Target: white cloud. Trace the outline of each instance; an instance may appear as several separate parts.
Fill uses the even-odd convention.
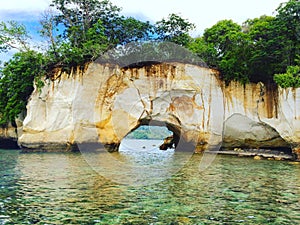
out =
[[[19,11],[39,11],[43,10],[48,7],[48,6],[51,1],[52,0],[25,0],[27,1],[21,0],[1,0],[0,5],[1,10],[8,10],[8,11],[12,10]]]
[[[151,0],[153,1],[145,0],[110,0],[115,4],[123,8],[124,13],[133,14],[138,12],[143,14],[146,17],[154,21],[160,20],[164,17],[171,13],[180,13],[181,17],[187,18],[192,22],[196,24],[197,28],[196,34],[202,33],[204,29],[210,27],[220,20],[225,19],[231,19],[236,22],[241,23],[250,18],[254,18],[266,14],[271,15],[283,0],[225,0],[173,0]]]
[[[11,20],[26,21],[30,21],[37,20],[42,12],[46,9],[47,9],[51,1],[52,0],[25,0],[27,1],[21,0],[0,0],[0,20]]]

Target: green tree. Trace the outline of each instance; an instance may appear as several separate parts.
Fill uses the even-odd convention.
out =
[[[249,80],[247,73],[249,66],[247,62],[248,58],[249,39],[247,35],[242,31],[242,27],[231,20],[222,20],[210,28],[205,30],[203,37],[204,41],[207,43],[209,51],[210,59],[207,63],[211,66],[215,66],[221,73],[224,79],[228,82],[232,80],[238,80],[244,82],[248,82]]]
[[[86,32],[96,24],[100,20],[105,28],[113,26],[111,23],[120,18],[119,17],[120,8],[113,5],[107,0],[102,1],[94,0],[53,0],[51,6],[55,8],[59,13],[59,14],[55,16],[55,20],[57,24],[61,24],[65,27],[64,36],[66,38],[75,46],[79,46],[87,40]],[[110,36],[107,32],[105,36]]]
[[[60,29],[59,28],[56,24],[54,11],[50,9],[49,9],[42,13],[42,18],[40,21],[40,23],[42,27],[39,31],[40,35],[45,38],[48,43],[48,52],[47,52],[49,56],[52,56],[52,58],[47,59],[51,61],[56,61],[53,59],[56,59],[60,57],[59,49],[62,43],[62,40],[60,32],[59,34]]]
[[[11,49],[16,49],[20,51],[27,51],[30,49],[28,41],[30,37],[24,25],[21,24],[15,21],[10,21],[6,22],[0,22],[0,51],[5,51]]]
[[[235,43],[236,36],[241,33],[242,29],[241,26],[231,20],[222,20],[210,28],[206,29],[203,35],[204,39],[207,43],[213,44],[214,47],[217,53],[216,57],[220,57],[224,55],[228,51],[230,51]]]
[[[100,53],[94,54],[100,49],[106,49],[108,44],[107,38],[104,35],[104,28],[101,19],[106,17],[113,16],[120,10],[114,7],[107,1],[100,2],[96,0],[83,1],[71,0],[53,0],[51,6],[55,9],[50,13],[46,14],[41,22],[43,29],[41,30],[41,34],[50,40],[50,44],[48,54],[51,62],[52,58],[54,62],[50,64],[61,66],[70,67],[80,65],[97,57]],[[54,35],[55,31],[60,31],[60,34]],[[54,11],[59,13],[54,14]]]
[[[152,31],[152,27],[149,22],[143,22],[130,17],[128,18],[120,15],[120,9],[107,0],[100,1],[96,0],[53,0],[52,5],[60,13],[53,18],[56,23],[56,26],[60,26],[65,28],[62,36],[63,39],[59,49],[59,56],[62,62],[58,64],[65,64],[69,66],[75,66],[79,64],[84,64],[85,62],[92,61],[99,57],[105,51],[121,44],[125,44],[132,41],[143,40],[147,40]],[[43,26],[45,31],[52,30],[50,20],[46,20]],[[51,39],[51,32],[45,32],[47,36]]]
[[[20,52],[15,54],[12,59],[7,62],[1,70],[0,87],[0,124],[3,125],[7,124],[9,122],[13,122],[18,115],[26,110],[27,101],[29,97],[33,90],[33,84],[35,79],[37,85],[41,85],[40,76],[44,75],[43,64],[44,66],[44,59],[43,54],[32,51],[25,52]]]
[[[156,31],[159,40],[173,42],[181,46],[187,46],[191,39],[189,35],[189,32],[195,28],[194,24],[189,22],[188,20],[184,19],[178,15],[177,15],[173,13],[169,15],[167,19],[161,19],[163,20],[157,22],[156,25]]]
[[[280,87],[285,88],[291,87],[296,88],[300,87],[300,66],[296,65],[298,66],[289,66],[286,71],[285,73],[279,74],[275,74],[274,77],[275,82],[280,86]]]
[[[283,3],[277,8],[277,12],[276,21],[278,29],[277,30],[277,35],[281,36],[281,43],[283,43],[283,47],[282,51],[285,55],[284,60],[287,66],[291,65],[295,65],[295,61],[300,53],[300,22],[299,24],[300,18],[300,0],[290,0],[287,2]]]
[[[216,68],[217,66],[216,56],[217,54],[216,50],[213,45],[206,42],[203,37],[196,37],[198,38],[191,39],[187,46],[187,47],[190,51],[194,53],[201,59],[206,63],[209,63],[209,66],[213,68]]]
[[[265,82],[272,81],[273,74],[282,72],[286,66],[283,61],[283,54],[282,50],[284,47],[282,44],[282,36],[278,36],[278,29],[280,29],[276,24],[276,18],[269,16],[262,16],[259,18],[252,19],[246,21],[243,25],[243,31],[249,35],[250,42],[249,55],[248,63],[249,67],[248,75],[250,80],[256,82],[261,81]]]

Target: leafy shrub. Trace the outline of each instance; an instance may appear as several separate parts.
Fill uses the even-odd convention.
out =
[[[275,74],[274,76],[274,80],[280,87],[285,88],[291,87],[295,88],[300,87],[300,66],[289,66],[287,69],[286,73],[279,74]]]

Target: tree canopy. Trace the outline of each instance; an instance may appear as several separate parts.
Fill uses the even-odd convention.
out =
[[[38,31],[48,44],[46,51],[39,53],[31,48],[29,44],[30,38],[25,26],[14,21],[4,22],[0,22],[0,51],[4,52],[13,48],[20,51],[14,55],[12,59],[5,63],[0,72],[0,124],[4,124],[15,119],[21,113],[25,110],[26,103],[33,89],[33,83],[40,87],[44,84],[39,78],[46,74],[51,74],[51,71],[57,67],[67,71],[76,66],[82,66],[88,62],[94,61],[101,55],[111,49],[133,42],[141,42],[153,40],[164,41],[171,41],[183,46],[187,44],[189,37],[188,32],[195,27],[193,24],[175,14],[169,15],[168,19],[163,19],[155,24],[138,20],[132,17],[126,17],[121,14],[121,9],[113,4],[108,0],[52,0],[49,10],[45,11],[40,22],[42,28]]]
[[[203,36],[192,40],[188,46],[190,50],[195,52],[198,56],[203,58],[210,67],[219,70],[224,80],[228,82],[235,80],[242,82],[264,82],[273,83],[278,81],[278,79],[273,80],[274,74],[284,74],[290,66],[296,66],[300,64],[297,61],[300,51],[300,0],[290,0],[281,4],[276,10],[276,15],[273,17],[264,15],[258,18],[250,19],[240,25],[230,20],[224,20],[220,21],[211,27],[205,30]]]
[[[25,26],[15,21],[8,21],[7,23],[3,22],[0,22],[0,51],[6,51],[10,49],[16,49],[20,51],[29,51],[30,49],[28,41],[30,38]]]
[[[156,25],[156,31],[159,40],[168,41],[173,42],[181,46],[187,46],[191,39],[191,38],[188,33],[195,28],[195,25],[184,19],[178,15],[177,15],[173,13],[169,15],[167,19],[161,19],[163,20],[157,22]]]
[[[19,114],[24,112],[29,97],[33,90],[33,84],[35,79],[39,78],[37,75],[41,76],[43,72],[44,59],[42,54],[32,51],[22,52],[16,53],[10,61],[6,63],[4,67],[1,71],[0,88],[0,125],[4,125],[8,122],[14,122],[14,119],[18,117]],[[36,80],[36,85],[41,85],[40,80]]]

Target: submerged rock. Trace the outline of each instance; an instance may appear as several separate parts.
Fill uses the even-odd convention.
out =
[[[255,158],[253,159],[257,160],[261,160],[264,159],[260,156],[257,155],[253,157]]]

